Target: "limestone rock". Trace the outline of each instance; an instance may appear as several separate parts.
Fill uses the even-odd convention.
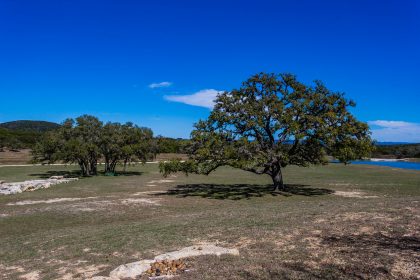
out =
[[[100,276],[100,278],[96,277],[92,278],[94,280],[107,280],[130,279],[136,279],[150,269],[153,263],[158,262],[165,260],[169,261],[198,256],[205,255],[215,255],[219,256],[223,254],[239,255],[238,249],[232,249],[220,247],[212,244],[206,244],[202,245],[186,247],[180,250],[167,253],[156,256],[153,260],[143,260],[119,266],[110,273],[109,277],[104,277]],[[171,276],[165,275],[166,278]]]
[[[188,257],[192,257],[204,255],[215,255],[219,256],[225,254],[239,255],[239,251],[237,249],[233,249],[225,248],[210,244],[205,244],[207,245],[203,245],[186,247],[180,250],[167,253],[156,256],[155,259],[156,261],[180,259]]]
[[[65,178],[62,176],[52,176],[58,178],[51,178],[43,180],[30,180],[22,182],[18,182],[8,183],[3,182],[0,186],[0,195],[6,195],[15,194],[27,191],[33,191],[35,190],[49,188],[54,185],[63,183],[67,183],[73,181],[78,180],[78,178]]]
[[[64,179],[64,176],[51,176],[50,179],[55,179],[59,180]]]
[[[150,268],[150,265],[155,261],[153,260],[142,260],[140,261],[122,265],[111,271],[110,276],[111,279],[123,279],[127,278],[130,279],[134,279],[139,276],[140,276]]]

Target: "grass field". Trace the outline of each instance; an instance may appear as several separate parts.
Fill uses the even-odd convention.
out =
[[[56,186],[49,189],[8,196],[0,196],[0,279],[87,279],[93,275],[108,275],[110,271],[119,265],[202,242],[211,242],[227,247],[240,249],[240,256],[207,256],[189,259],[190,272],[182,274],[181,279],[414,279],[420,274],[420,171],[414,171],[362,165],[348,166],[333,164],[328,166],[307,168],[287,167],[284,172],[289,191],[282,193],[272,193],[268,178],[224,167],[208,177],[195,175],[171,177],[163,181],[155,163],[130,167],[128,173],[115,177],[98,176]],[[52,175],[74,172],[74,167],[54,166],[0,167],[0,180],[13,181],[48,177]],[[58,198],[73,198],[63,201],[50,201]]]

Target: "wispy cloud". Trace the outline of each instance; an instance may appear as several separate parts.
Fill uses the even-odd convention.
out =
[[[153,83],[149,85],[149,88],[153,88],[151,89],[158,88],[168,87],[170,86],[174,83],[171,82],[166,81],[158,83]]]
[[[214,107],[214,100],[216,99],[217,95],[220,91],[213,89],[205,89],[189,95],[172,95],[164,96],[165,99],[170,101],[183,103],[189,105],[203,107],[211,109]]]
[[[403,121],[396,121],[378,120],[373,121],[369,121],[368,123],[372,128],[372,137],[378,141],[395,142],[411,142],[420,143],[420,123],[407,122]]]

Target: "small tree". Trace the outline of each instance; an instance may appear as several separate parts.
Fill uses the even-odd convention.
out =
[[[103,131],[101,138],[100,150],[104,157],[105,165],[105,172],[110,173],[115,173],[115,168],[118,162],[122,161],[124,166],[124,172],[126,169],[126,164],[134,160],[138,160],[144,162],[151,157],[153,150],[153,133],[151,129],[138,127],[132,123],[127,123],[123,125],[119,123],[108,123],[103,127]]]
[[[151,130],[146,128],[141,128],[130,123],[122,125],[119,123],[108,123],[104,125],[96,117],[85,115],[80,117],[75,120],[67,119],[59,129],[48,133],[37,143],[33,151],[34,162],[42,162],[53,163],[57,161],[61,161],[65,163],[77,163],[80,167],[81,172],[83,176],[93,175],[97,175],[97,169],[98,161],[103,159],[106,173],[115,173],[116,165],[123,160],[125,166],[128,161],[138,159],[144,162],[153,151],[153,134]]]
[[[150,128],[140,127],[136,126],[131,123],[127,123],[122,126],[123,134],[123,144],[121,148],[122,155],[121,158],[124,167],[123,169],[125,173],[126,169],[126,164],[134,160],[137,160],[143,163],[155,156],[156,144],[153,138],[153,132]]]
[[[99,148],[103,157],[105,165],[105,173],[114,173],[116,165],[121,156],[122,137],[123,139],[121,124],[117,123],[108,123],[103,127],[100,141]]]
[[[356,105],[353,101],[345,99],[342,93],[332,92],[319,81],[315,81],[314,86],[307,86],[297,80],[295,76],[290,74],[282,74],[278,75],[261,73],[251,77],[238,89],[227,92],[220,93],[215,100],[215,106],[208,119],[199,121],[192,132],[188,161],[184,162],[177,160],[160,164],[161,171],[165,176],[173,172],[181,171],[188,173],[209,174],[220,166],[227,165],[258,174],[266,174],[271,176],[275,190],[284,189],[281,169],[289,165],[306,166],[312,164],[327,164],[326,156],[327,152],[345,163],[369,154],[371,147],[370,133],[366,124],[356,120],[347,109]]]
[[[60,128],[54,131],[48,132],[35,146],[32,152],[34,162],[42,162],[53,163],[57,161],[61,161],[65,163],[77,163],[80,167],[82,175],[84,176],[97,174],[97,164],[101,156],[99,148],[99,142],[102,131],[102,122],[95,117],[87,115],[82,115],[75,120],[71,119],[65,120]]]

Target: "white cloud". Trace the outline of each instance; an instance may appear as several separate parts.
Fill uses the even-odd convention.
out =
[[[373,121],[368,121],[368,124],[374,127],[371,129],[372,133],[372,137],[376,140],[384,142],[411,142],[420,143],[420,123],[416,123],[401,121],[394,121],[378,120]]]
[[[194,106],[198,106],[207,108],[212,109],[214,106],[214,101],[216,98],[218,93],[221,92],[214,89],[205,89],[197,92],[193,94],[187,95],[174,95],[164,96],[165,99],[170,101],[183,103],[186,104]]]
[[[155,88],[159,88],[168,87],[172,85],[172,83],[170,82],[164,81],[166,82],[154,83],[150,84],[149,87],[150,88],[154,89]]]

